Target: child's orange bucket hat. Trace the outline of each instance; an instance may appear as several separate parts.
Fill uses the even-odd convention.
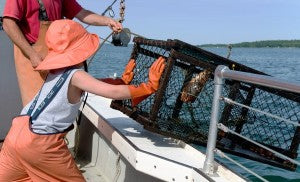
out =
[[[63,19],[52,22],[46,34],[45,42],[48,47],[48,53],[44,60],[39,64],[35,70],[49,70],[63,68],[75,65],[83,62],[93,54],[95,53],[99,46],[100,41],[98,35],[87,32],[85,28],[80,24],[74,21],[66,19]]]

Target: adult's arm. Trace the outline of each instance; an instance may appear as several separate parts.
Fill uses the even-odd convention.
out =
[[[99,15],[91,11],[87,10],[83,8],[79,11],[75,17],[81,21],[87,24],[98,26],[108,26],[115,32],[120,32],[122,29],[122,24],[109,17]]]
[[[4,17],[3,22],[3,28],[9,37],[13,42],[13,43],[19,47],[22,51],[29,59],[30,60],[33,67],[36,67],[42,60],[41,56],[36,52],[28,42],[17,24],[15,19],[7,17]]]

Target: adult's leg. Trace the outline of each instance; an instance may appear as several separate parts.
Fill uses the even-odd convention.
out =
[[[40,89],[43,83],[44,83],[45,75],[40,74],[40,72],[36,71],[35,72],[32,66],[30,61],[16,45],[14,45],[14,54],[16,71],[21,95],[23,106],[27,105],[34,97]]]
[[[32,100],[42,86],[46,77],[48,73],[47,71],[39,72],[34,70],[32,66],[30,61],[16,45],[14,45],[14,50],[15,64],[17,75],[20,90],[23,106],[24,106]],[[41,21],[40,24],[40,29],[38,39],[34,45],[32,45],[33,49],[39,53],[42,57],[43,58],[47,55],[48,49],[45,43],[45,38],[46,32],[51,23],[52,22],[46,21]]]

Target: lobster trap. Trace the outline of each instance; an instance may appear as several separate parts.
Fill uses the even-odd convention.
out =
[[[134,45],[131,57],[136,60],[136,65],[134,71],[134,78],[131,83],[135,85],[148,81],[148,71],[154,61],[160,56],[166,57],[166,66],[163,74],[160,80],[160,86],[157,92],[153,94],[133,108],[130,100],[125,100],[121,101],[115,100],[111,102],[111,107],[119,110],[140,123],[147,129],[160,134],[182,140],[186,142],[206,146],[208,135],[214,88],[214,70],[219,65],[224,65],[234,70],[266,75],[265,73],[259,71],[178,40],[169,40],[165,41],[140,38],[135,37],[134,40]],[[300,128],[286,122],[276,120],[266,115],[252,111],[247,108],[222,102],[220,106],[220,117],[219,122],[225,125],[232,130],[254,141],[269,147],[274,150],[294,159],[298,156],[298,148],[300,140]],[[223,96],[237,102],[290,120],[296,122],[300,122],[300,95],[243,82],[227,80],[224,85],[222,92]],[[270,164],[279,167],[291,170],[295,170],[297,166],[284,159],[279,158],[272,153],[238,136],[226,133],[219,129],[217,137],[217,143],[216,147],[224,151],[250,159]]]

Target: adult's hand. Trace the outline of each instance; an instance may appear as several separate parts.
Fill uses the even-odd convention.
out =
[[[34,52],[30,54],[29,58],[31,62],[33,68],[36,68],[43,60],[43,59],[38,53],[34,51]]]
[[[108,26],[113,30],[113,32],[117,33],[121,32],[121,31],[123,28],[121,23],[111,18],[110,18],[108,22]]]
[[[6,16],[3,20],[3,27],[5,31],[10,38],[13,42],[15,44],[19,47],[24,54],[28,57],[31,62],[32,66],[35,68],[42,60],[41,56],[36,52],[28,42],[22,32],[17,23],[15,19],[7,17]]]

